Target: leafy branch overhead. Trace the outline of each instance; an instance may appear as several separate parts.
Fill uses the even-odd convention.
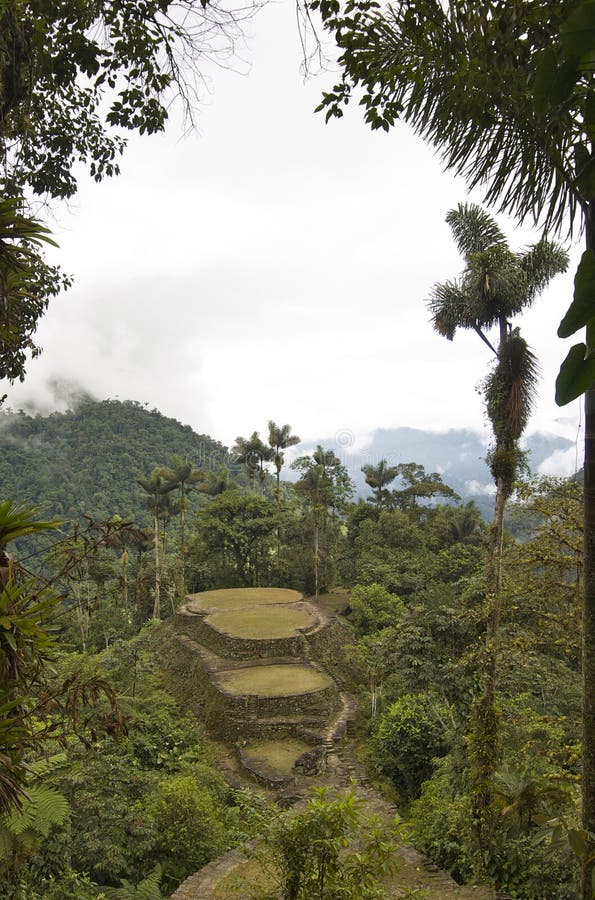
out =
[[[326,29],[333,33],[340,51],[341,79],[323,98],[319,108],[329,118],[343,116],[344,107],[357,95],[364,110],[364,117],[373,129],[388,129],[401,119],[436,147],[447,167],[464,177],[470,188],[484,187],[486,204],[496,204],[519,219],[544,217],[550,227],[564,227],[589,200],[576,182],[575,146],[580,135],[580,119],[584,103],[583,85],[575,85],[561,103],[537,104],[527,86],[536,90],[541,86],[542,55],[557,44],[560,33],[574,4],[569,1],[538,4],[499,0],[486,5],[469,0],[446,4],[433,0],[402,0],[387,7],[371,0],[349,0],[344,5],[334,0],[314,0],[309,7],[320,12]],[[586,15],[592,14],[592,3],[585,3]]]
[[[233,55],[245,21],[257,11],[258,1],[235,9],[224,0],[108,0],[72,2],[4,0],[0,4],[0,197],[0,335],[0,379],[23,380],[28,355],[37,356],[41,351],[32,338],[51,297],[69,286],[70,280],[45,261],[40,245],[53,244],[47,230],[25,212],[32,194],[48,199],[69,199],[77,192],[77,174],[84,169],[97,181],[117,174],[128,131],[152,134],[164,129],[173,100],[180,99],[187,119],[191,121],[209,60],[223,66]]]
[[[204,77],[204,66],[210,61],[222,65],[231,58],[242,35],[242,24],[256,12],[256,2],[236,8],[218,0],[197,3],[192,0],[115,0],[24,3],[20,0],[6,0],[0,6],[0,149],[4,165],[3,189],[11,195],[27,187],[37,194],[58,198],[72,197],[77,188],[75,164],[82,163],[97,181],[119,173],[118,159],[127,143],[122,132],[154,133],[164,129],[172,100],[178,96],[190,120]]]
[[[0,198],[0,377],[11,381],[24,379],[27,352],[34,357],[41,351],[32,340],[39,321],[47,308],[50,298],[69,286],[70,280],[61,274],[57,268],[47,264],[39,251],[45,245],[57,246],[52,239],[49,230],[38,221],[23,213],[24,201],[12,198]]]

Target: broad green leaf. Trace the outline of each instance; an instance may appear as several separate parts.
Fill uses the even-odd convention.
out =
[[[585,359],[586,345],[582,343],[573,346],[561,366],[556,382],[556,388],[555,399],[558,406],[563,406],[575,399],[589,389],[595,381],[595,358]]]
[[[14,637],[11,632],[6,632],[4,635],[4,639],[9,645],[13,651],[16,651],[17,647],[16,641]]]
[[[586,839],[586,833],[579,829],[570,828],[568,831],[568,841],[571,848],[578,857],[582,859],[585,855],[587,842]]]
[[[586,0],[575,9],[561,29],[561,38],[563,49],[569,58],[577,59],[595,50],[595,0]]]
[[[534,95],[537,111],[543,114],[562,103],[569,97],[577,80],[577,69],[575,63],[568,60],[559,65],[554,48],[550,47],[541,53],[536,70],[534,89]]]
[[[587,133],[592,143],[595,139],[595,91],[591,90],[587,95],[584,102],[584,121]]]
[[[557,333],[559,337],[564,338],[571,336],[579,329],[586,326],[589,321],[595,316],[595,254],[588,249],[583,254],[576,273],[574,283],[574,298],[559,327]]]

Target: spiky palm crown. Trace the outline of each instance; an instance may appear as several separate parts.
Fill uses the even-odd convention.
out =
[[[450,211],[446,217],[456,244],[466,264],[461,278],[434,285],[428,301],[433,328],[452,341],[458,327],[483,331],[518,314],[532,303],[553,277],[567,268],[568,256],[558,244],[542,240],[519,252],[512,251],[494,219],[476,204],[459,204],[457,208]]]

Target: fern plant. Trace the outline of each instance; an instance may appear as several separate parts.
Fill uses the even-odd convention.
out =
[[[125,879],[121,880],[121,886],[117,888],[103,888],[106,897],[116,900],[162,900],[163,896],[160,889],[160,885],[162,874],[162,870],[160,864],[156,864],[153,870],[139,884],[135,885],[131,882]]]
[[[39,784],[27,788],[27,798],[23,801],[21,810],[16,809],[0,818],[0,866],[5,868],[14,875],[29,856],[37,849],[43,838],[48,836],[52,825],[62,825],[69,813],[69,806],[65,796],[53,789]]]

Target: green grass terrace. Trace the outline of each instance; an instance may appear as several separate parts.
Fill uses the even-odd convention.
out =
[[[273,665],[250,666],[222,672],[216,676],[216,682],[224,692],[233,696],[290,697],[320,691],[332,685],[332,678],[306,664],[271,664]]]
[[[188,611],[197,613],[224,612],[258,606],[269,606],[279,604],[295,603],[303,600],[303,595],[295,590],[279,588],[234,588],[208,591],[189,595],[186,600],[185,607]]]

